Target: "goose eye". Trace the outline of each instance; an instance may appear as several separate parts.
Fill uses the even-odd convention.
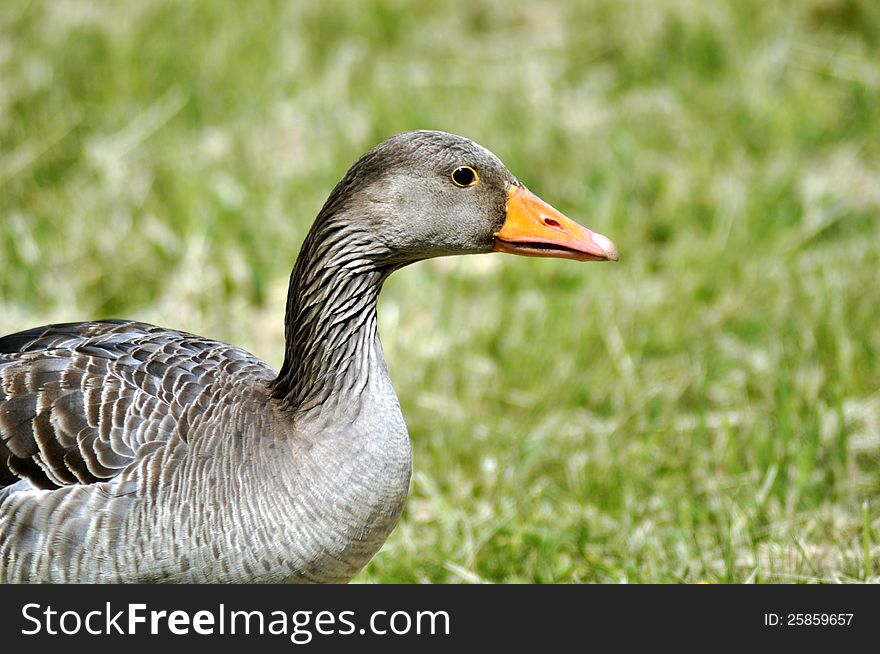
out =
[[[463,166],[455,169],[451,174],[452,183],[460,187],[467,187],[475,185],[480,180],[476,172],[473,168],[467,166]]]

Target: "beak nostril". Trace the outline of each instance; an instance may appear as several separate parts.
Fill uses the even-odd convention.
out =
[[[560,228],[560,223],[554,219],[545,217],[543,220],[544,224],[550,227],[556,228]]]

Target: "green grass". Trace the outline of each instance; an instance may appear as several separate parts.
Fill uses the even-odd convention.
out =
[[[529,187],[564,212],[615,240],[622,254],[616,266],[486,255],[424,263],[394,275],[379,302],[382,339],[414,444],[415,477],[402,523],[358,580],[369,582],[837,582],[880,581],[880,5],[873,0],[595,2],[328,2],[314,3],[5,1],[0,17],[0,333],[49,322],[117,316],[142,319],[235,342],[278,366],[282,352],[282,316],[287,277],[303,235],[333,184],[360,153],[390,134],[419,127],[467,134],[496,152]]]

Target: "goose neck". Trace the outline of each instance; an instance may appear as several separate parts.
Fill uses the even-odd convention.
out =
[[[362,233],[331,224],[312,230],[306,238],[290,279],[285,324],[285,356],[281,371],[273,383],[272,393],[285,409],[303,412],[332,403],[346,402],[358,397],[365,387],[381,353],[377,328],[377,299],[389,269],[377,264],[378,248]]]

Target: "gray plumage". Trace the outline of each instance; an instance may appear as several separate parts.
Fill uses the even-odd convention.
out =
[[[0,582],[345,582],[358,572],[381,546],[397,522],[408,491],[412,459],[408,434],[386,368],[376,326],[376,301],[385,278],[397,268],[432,256],[492,251],[495,234],[504,222],[507,192],[519,184],[495,156],[467,139],[438,132],[412,132],[391,138],[361,157],[334,189],[307,236],[291,276],[285,324],[285,359],[279,374],[243,349],[194,335],[130,321],[103,321],[46,326],[0,338]],[[449,171],[462,164],[479,171],[480,184],[464,190],[449,182]]]

